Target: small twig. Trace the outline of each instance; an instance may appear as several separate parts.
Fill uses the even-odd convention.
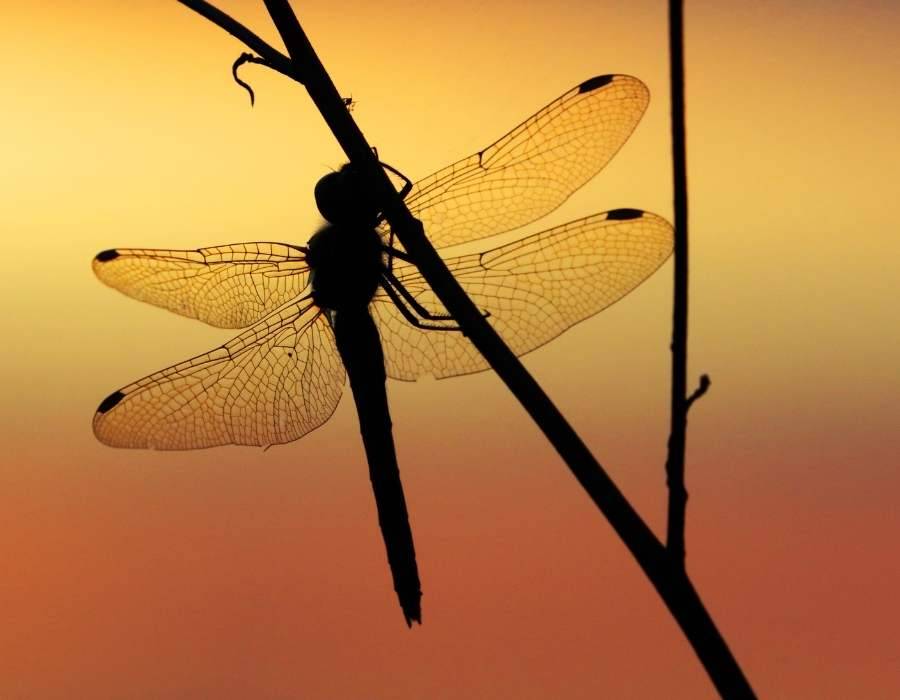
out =
[[[263,60],[254,62],[259,62],[303,84],[306,83],[299,71],[289,58],[267,43],[261,38],[245,26],[217,8],[202,0],[177,0],[182,4],[206,18],[242,42]]]
[[[686,400],[686,406],[685,410],[687,411],[695,401],[703,396],[707,391],[711,385],[711,381],[708,375],[704,374],[700,378],[699,385],[694,391]]]
[[[244,88],[249,93],[251,108],[255,104],[255,95],[252,87],[238,76],[238,68],[246,63],[253,63],[271,67],[271,66],[266,60],[248,52],[244,52],[233,62],[232,71],[233,78],[237,84]]]

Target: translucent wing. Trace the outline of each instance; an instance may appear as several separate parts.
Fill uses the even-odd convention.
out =
[[[277,311],[216,350],[154,373],[110,395],[100,405],[93,419],[94,433],[101,442],[116,447],[167,449],[194,449],[229,444],[265,446],[293,441],[325,422],[336,409],[346,374],[337,352],[331,328],[319,309],[308,301],[304,304],[291,304]]]
[[[520,227],[545,215],[557,207],[605,166],[625,142],[641,118],[649,101],[649,91],[640,80],[626,75],[607,75],[591,78],[566,93],[484,150],[444,168],[416,183],[406,200],[408,207],[424,224],[426,233],[436,247],[451,246]]]
[[[281,243],[255,242],[186,250],[115,249],[102,252],[95,257],[93,263],[94,272],[101,281],[131,297],[207,323],[214,326],[226,328],[244,328],[260,320],[277,308],[300,295],[307,284],[308,270],[304,250]]]
[[[445,260],[448,267],[478,307],[490,313],[489,320],[516,355],[522,355],[555,338],[565,330],[616,302],[650,276],[670,255],[674,241],[671,224],[656,215],[631,209],[619,209],[577,220],[486,251]],[[459,332],[418,329],[409,323],[381,289],[370,307],[379,325],[389,377],[410,381],[427,374],[440,378],[482,371],[489,367],[470,341]],[[446,313],[415,266],[395,262],[394,274],[422,306],[433,311]]]

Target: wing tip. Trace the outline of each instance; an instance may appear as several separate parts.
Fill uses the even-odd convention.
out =
[[[123,392],[119,390],[114,392],[108,396],[101,402],[96,411],[97,415],[103,415],[120,403],[125,396]]]
[[[607,212],[606,216],[607,220],[630,220],[640,218],[646,213],[641,210],[630,208],[620,208]]]
[[[120,255],[117,249],[107,249],[97,254],[94,259],[96,262],[103,263],[108,262],[115,259]]]
[[[605,75],[595,76],[584,81],[578,87],[578,92],[582,94],[587,93],[600,88],[612,82],[615,76],[610,74]]]

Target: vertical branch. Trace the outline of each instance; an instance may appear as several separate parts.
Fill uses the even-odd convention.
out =
[[[667,546],[673,565],[684,567],[685,541],[684,537],[687,494],[684,483],[687,409],[686,389],[688,295],[688,212],[686,168],[683,38],[683,0],[669,0],[671,110],[672,130],[674,209],[674,285],[672,353],[671,420],[666,470],[669,493],[667,533]]]

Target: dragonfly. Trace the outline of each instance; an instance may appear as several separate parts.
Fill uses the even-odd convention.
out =
[[[406,381],[466,375],[488,369],[487,363],[456,325],[373,203],[367,200],[349,165],[322,178],[316,188],[316,202],[327,223],[304,246],[275,242],[248,242],[184,250],[117,248],[98,253],[92,270],[103,283],[131,297],[217,327],[245,330],[222,346],[149,375],[110,394],[100,404],[93,418],[93,432],[102,443],[115,447],[183,450],[228,445],[270,446],[294,441],[325,423],[336,409],[348,374],[359,415],[382,530],[398,596],[408,625],[421,619],[421,590],[387,409],[385,377]],[[673,229],[666,220],[645,210],[622,208],[595,214],[500,244],[482,240],[523,227],[551,212],[605,167],[630,136],[647,108],[650,92],[638,78],[618,74],[597,76],[578,84],[485,148],[402,188],[406,205],[419,220],[450,271],[516,355],[526,354],[622,298],[658,269],[672,253]],[[451,254],[444,249],[479,242],[476,251]]]

